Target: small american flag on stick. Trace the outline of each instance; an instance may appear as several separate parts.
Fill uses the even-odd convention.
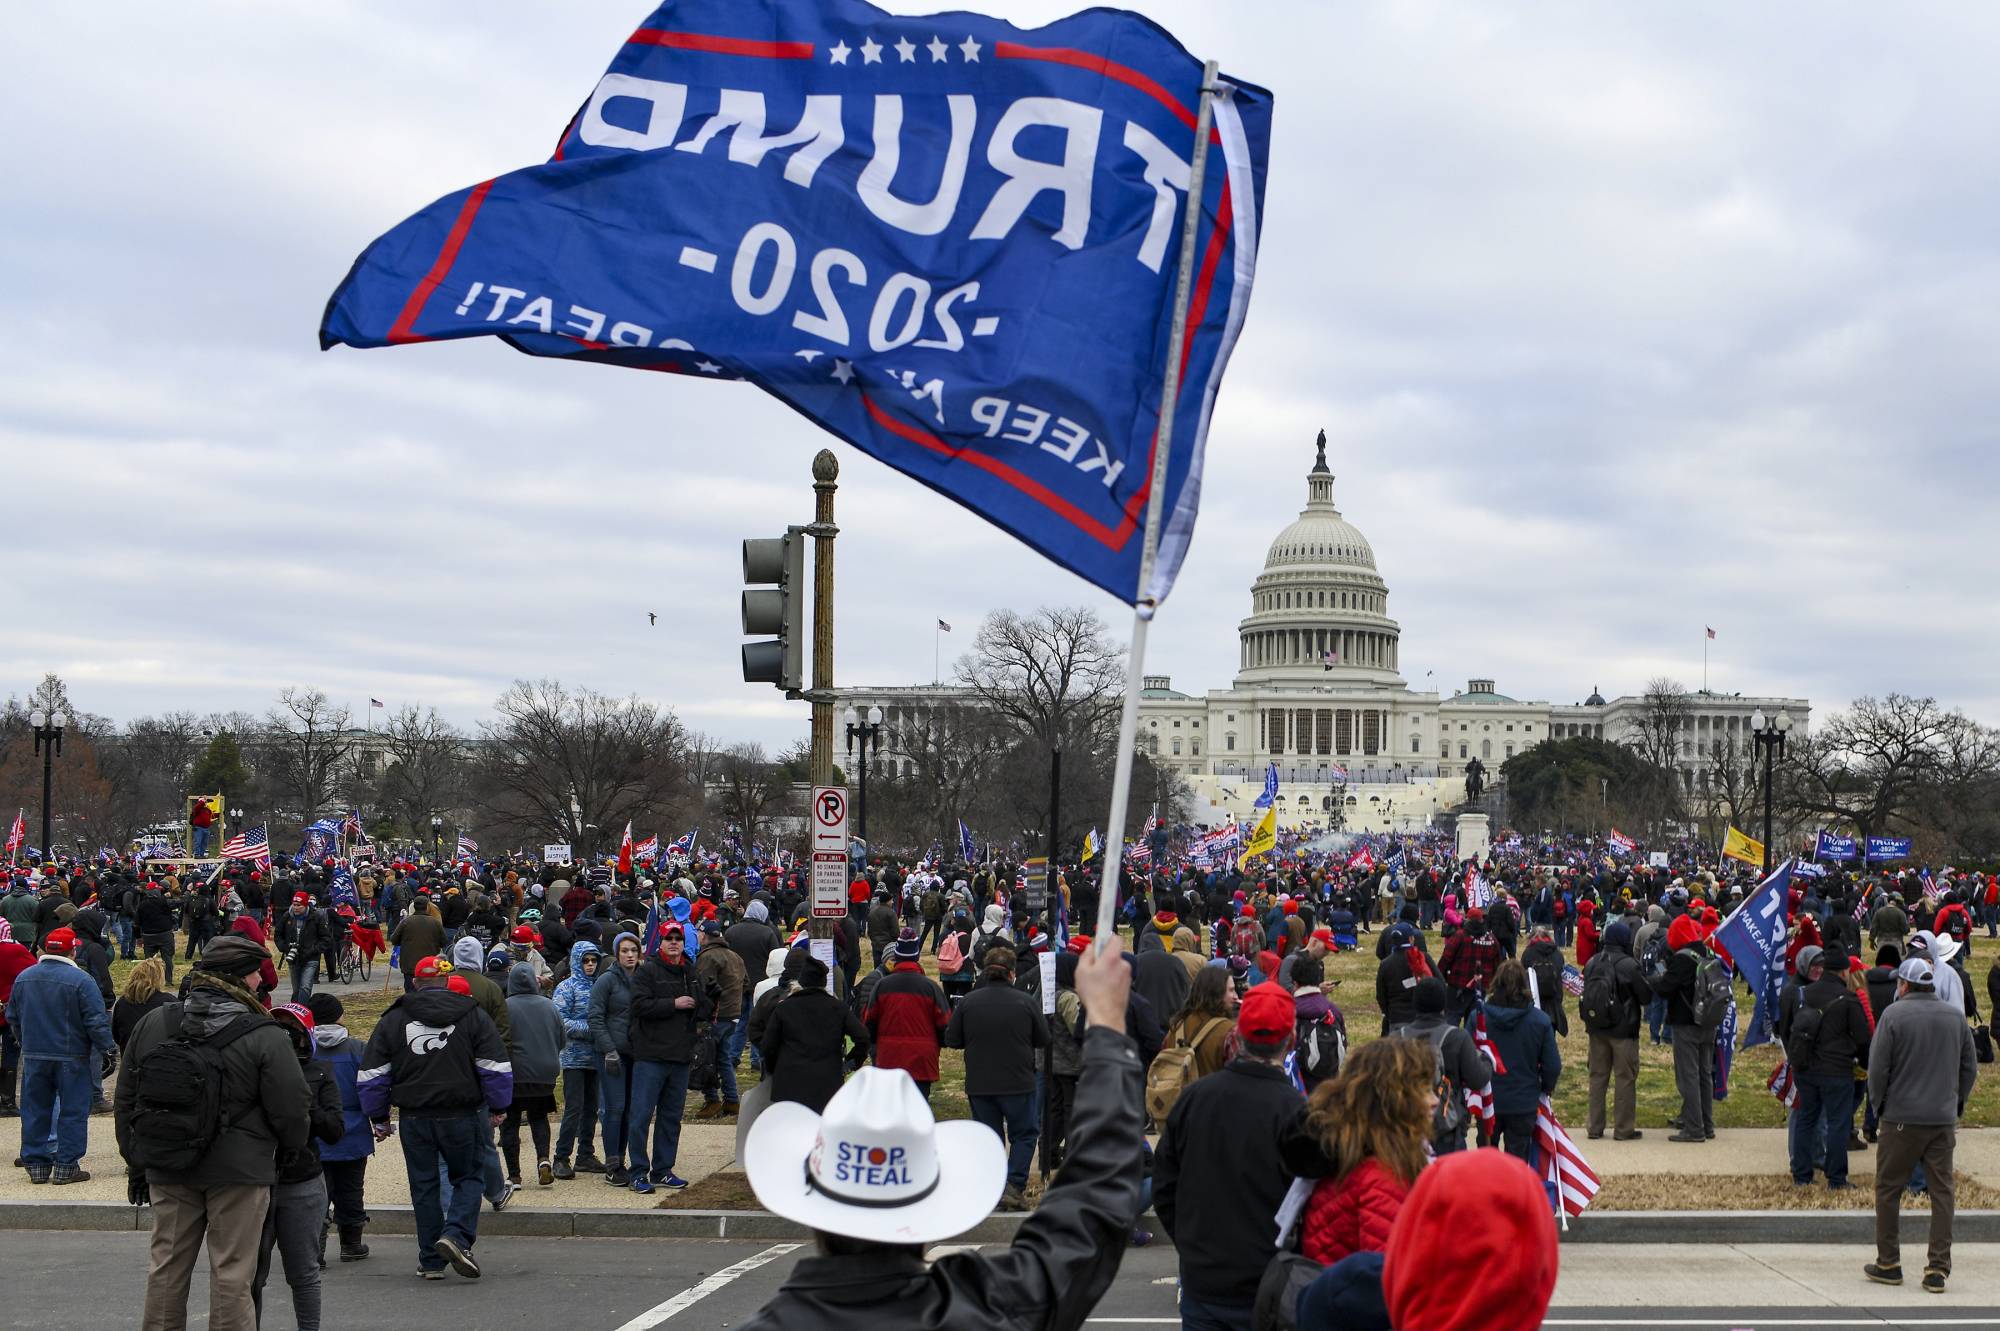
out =
[[[1536,1123],[1536,1142],[1545,1164],[1547,1181],[1553,1185],[1557,1203],[1565,1217],[1580,1216],[1601,1187],[1600,1179],[1591,1169],[1557,1118],[1550,1098],[1544,1095],[1539,1102]]]

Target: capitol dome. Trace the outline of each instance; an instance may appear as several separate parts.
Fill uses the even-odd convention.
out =
[[[1310,687],[1360,682],[1399,686],[1399,625],[1387,616],[1387,587],[1378,572],[1372,547],[1361,531],[1344,518],[1333,502],[1334,477],[1327,463],[1325,434],[1319,433],[1315,463],[1307,475],[1308,502],[1297,518],[1275,536],[1252,590],[1252,614],[1240,623],[1239,685],[1283,683]]]

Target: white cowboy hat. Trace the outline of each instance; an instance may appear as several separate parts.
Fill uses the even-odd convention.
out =
[[[1913,937],[1913,944],[1920,943],[1933,961],[1940,965],[1949,963],[1958,950],[1959,944],[1949,933],[1937,934],[1930,931],[1920,931]]]
[[[835,1094],[822,1115],[794,1102],[773,1103],[755,1120],[744,1153],[747,1177],[758,1200],[773,1213],[826,1233],[888,1244],[922,1244],[946,1239],[970,1228],[991,1213],[1005,1186],[1007,1155],[999,1137],[985,1126],[971,1121],[935,1122],[929,1106],[906,1071],[863,1067]]]

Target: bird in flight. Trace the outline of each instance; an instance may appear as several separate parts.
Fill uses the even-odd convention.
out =
[[[656,626],[657,620],[657,616],[655,612],[648,611],[649,626]]]

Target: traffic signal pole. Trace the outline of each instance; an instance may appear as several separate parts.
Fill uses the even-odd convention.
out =
[[[834,499],[839,471],[837,456],[823,448],[814,458],[815,521],[805,529],[814,539],[814,562],[812,623],[813,651],[811,688],[805,695],[811,704],[810,755],[810,781],[815,786],[833,785],[834,690],[833,645],[834,541],[839,531],[834,521]]]

